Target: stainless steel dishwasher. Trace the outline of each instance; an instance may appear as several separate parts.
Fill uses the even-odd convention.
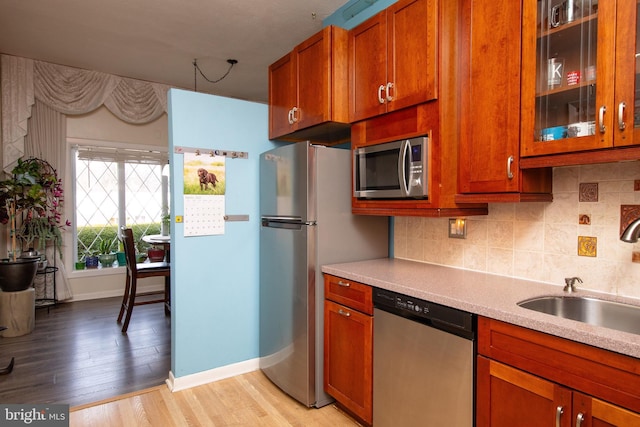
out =
[[[474,396],[477,319],[470,313],[385,290],[374,288],[373,413],[373,423],[375,427],[393,426],[470,427],[474,425]]]

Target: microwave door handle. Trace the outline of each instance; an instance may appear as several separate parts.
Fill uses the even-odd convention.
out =
[[[401,195],[404,197],[408,196],[409,192],[409,188],[407,180],[408,178],[406,167],[407,165],[407,158],[410,146],[409,140],[404,140],[400,148],[400,155],[398,159],[398,169],[400,188],[403,194]]]

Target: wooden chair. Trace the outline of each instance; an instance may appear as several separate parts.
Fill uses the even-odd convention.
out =
[[[117,322],[120,323],[125,313],[124,322],[121,331],[126,334],[134,306],[155,303],[165,303],[165,315],[169,314],[170,300],[170,288],[168,279],[170,276],[170,264],[166,262],[137,263],[132,228],[121,228],[121,238],[123,242],[126,261],[126,285],[120,312],[118,316]],[[157,291],[137,293],[137,280],[150,277],[165,277],[165,287],[164,291]],[[162,298],[149,299],[143,298],[148,296],[164,294]]]

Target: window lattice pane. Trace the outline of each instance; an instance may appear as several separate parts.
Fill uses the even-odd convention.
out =
[[[116,240],[119,226],[124,225],[134,228],[137,241],[144,234],[159,234],[162,209],[162,185],[161,166],[141,163],[124,163],[124,182],[119,183],[119,163],[110,161],[85,159],[77,158],[76,163],[76,225],[78,258],[82,259],[83,255],[92,252],[96,252],[102,240]],[[125,206],[120,206],[120,200],[124,200]],[[124,218],[120,218],[119,212],[124,212]]]
[[[78,255],[97,250],[101,239],[112,239],[113,235],[110,230],[118,227],[118,189],[117,164],[112,162],[77,160],[76,165],[76,225],[78,233]]]
[[[161,210],[162,206],[161,197],[162,186],[161,173],[161,167],[157,165],[139,164],[126,163],[125,168],[126,220],[126,225],[132,227],[136,225],[140,227],[144,234],[157,234],[157,227],[161,220]],[[149,231],[152,226],[154,231]]]

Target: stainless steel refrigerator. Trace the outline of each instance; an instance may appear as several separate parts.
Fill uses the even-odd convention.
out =
[[[388,256],[388,217],[351,215],[351,150],[312,145],[308,143],[295,143],[270,150],[260,155],[260,205],[261,217],[260,240],[260,368],[274,383],[291,396],[307,406],[321,407],[333,401],[323,390],[323,313],[324,291],[321,267],[326,264],[384,257]]]

